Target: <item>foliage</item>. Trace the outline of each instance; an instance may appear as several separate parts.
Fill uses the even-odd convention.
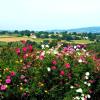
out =
[[[99,73],[100,70],[96,70],[99,66],[96,61],[97,59],[94,60],[94,55],[91,54],[91,52],[87,51],[85,45],[69,45],[61,46],[63,45],[58,46],[56,41],[52,43],[52,47],[56,46],[54,47],[56,48],[44,48],[40,50],[34,48],[35,43],[31,43],[30,41],[21,41],[21,43],[19,43],[14,47],[11,42],[9,45],[12,45],[12,47],[5,47],[0,50],[0,100],[8,98],[12,99],[26,99],[24,98],[31,100],[78,100],[90,99],[93,95],[95,98],[94,100],[98,100],[97,99],[94,94],[99,92],[100,82],[98,77]],[[15,47],[18,46],[17,48]]]

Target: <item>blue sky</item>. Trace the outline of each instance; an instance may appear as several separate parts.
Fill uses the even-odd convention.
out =
[[[67,29],[83,27],[100,26],[100,0],[0,0],[0,30],[23,30],[27,29],[32,30],[42,30],[59,29]]]

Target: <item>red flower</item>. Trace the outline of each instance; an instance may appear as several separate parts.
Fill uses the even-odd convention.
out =
[[[70,64],[68,63],[66,63],[65,66],[68,70],[70,68]]]
[[[27,51],[27,47],[23,47],[22,49],[24,53],[25,52]]]
[[[26,42],[25,40],[21,40],[21,41],[24,45]]]
[[[16,52],[19,56],[20,52],[20,48],[17,48],[16,51]]]
[[[32,45],[27,46],[29,47],[30,52],[32,52],[33,48]]]
[[[10,74],[11,76],[15,76],[16,75],[14,71],[13,70]]]
[[[65,74],[63,70],[61,72],[60,70],[60,75],[63,76],[65,75],[63,74]]]
[[[56,66],[52,66],[51,69],[54,70],[56,69]]]
[[[56,65],[57,63],[55,59],[54,61],[53,59],[52,64]]]

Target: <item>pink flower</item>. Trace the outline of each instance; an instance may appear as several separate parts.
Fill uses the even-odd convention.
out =
[[[56,65],[57,63],[55,59],[54,61],[53,59],[52,64]]]
[[[89,93],[93,93],[93,90],[89,89]]]
[[[6,83],[8,84],[11,83],[11,79],[6,79]]]
[[[94,83],[96,81],[92,80],[87,81],[90,83]]]
[[[56,69],[56,66],[52,66],[51,69],[54,70]]]
[[[42,60],[44,59],[44,56],[39,56],[39,59]]]
[[[67,76],[70,80],[72,78],[72,74],[70,73],[68,73]]]
[[[24,54],[23,58],[26,59],[28,56],[28,54]]]
[[[66,47],[64,47],[63,51],[66,52],[68,51],[68,48]]]
[[[25,52],[27,51],[27,47],[23,47],[22,49],[24,53]]]
[[[65,66],[68,70],[70,68],[70,64],[68,63],[66,63]]]
[[[7,76],[7,79],[10,79],[11,77],[12,76]]]
[[[43,60],[45,55],[45,51],[41,51],[40,54],[39,59],[42,60]]]
[[[79,84],[75,84],[76,87],[80,87],[80,85]]]
[[[20,79],[24,79],[26,77],[23,75],[21,75]]]
[[[65,74],[63,70],[61,72],[60,70],[60,75],[63,76],[65,75],[63,74]]]
[[[17,48],[16,51],[16,52],[19,56],[20,52],[20,48]]]
[[[24,82],[27,83],[29,81],[26,79],[24,79]]]
[[[15,76],[16,75],[14,71],[13,70],[10,74],[11,76]]]
[[[1,89],[0,87],[1,90],[6,90],[7,86],[5,85],[1,85]]]

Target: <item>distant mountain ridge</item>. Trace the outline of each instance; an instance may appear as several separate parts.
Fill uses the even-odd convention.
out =
[[[47,30],[39,30],[41,31],[52,32],[65,32],[65,31],[69,32],[73,32],[82,33],[86,32],[89,33],[89,32],[94,33],[100,33],[100,26],[97,26],[93,27],[85,27],[81,28],[67,29],[61,29]],[[3,31],[7,31],[14,32],[16,30],[0,30],[0,32]],[[32,31],[34,30],[29,30]],[[38,32],[39,32],[39,31],[35,31]],[[20,31],[22,31],[21,29]]]
[[[64,30],[51,30],[48,32],[65,32],[63,31],[72,32],[77,32],[82,33],[80,32],[85,32],[90,33],[88,32],[95,33],[100,33],[100,26],[96,27],[88,27],[80,28],[70,29],[66,30],[68,29]]]
[[[86,28],[82,28],[70,29],[66,31],[71,32],[85,32],[90,33],[88,32],[95,33],[99,33],[100,31],[100,27],[84,27]]]

